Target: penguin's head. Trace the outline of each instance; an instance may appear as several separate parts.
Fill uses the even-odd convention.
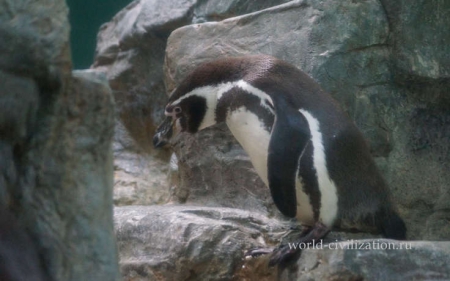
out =
[[[252,56],[246,57],[224,58],[205,63],[195,68],[179,85],[171,94],[168,103],[165,108],[165,112],[166,118],[156,131],[153,141],[155,147],[162,147],[181,132],[195,133],[200,130],[215,124],[216,120],[215,112],[219,93],[224,91],[228,82],[237,81],[241,79],[251,80],[264,75],[273,63],[274,58],[267,56]]]
[[[169,143],[171,139],[176,137],[181,132],[194,133],[212,124],[206,124],[204,121],[208,109],[207,100],[202,90],[195,89],[181,96],[176,89],[172,94],[165,108],[165,120],[159,125],[153,138],[153,143],[156,148],[161,147]]]

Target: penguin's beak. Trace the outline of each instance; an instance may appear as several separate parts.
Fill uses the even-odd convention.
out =
[[[155,148],[160,148],[168,144],[172,136],[173,132],[173,126],[174,122],[171,117],[166,117],[164,121],[159,125],[153,138],[153,144]]]

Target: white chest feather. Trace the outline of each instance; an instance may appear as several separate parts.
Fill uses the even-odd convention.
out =
[[[251,161],[256,171],[266,185],[268,186],[267,167],[268,148],[270,139],[270,133],[265,130],[263,122],[259,120],[255,114],[243,107],[229,113],[227,117],[226,122],[231,132],[247,153],[251,159]]]

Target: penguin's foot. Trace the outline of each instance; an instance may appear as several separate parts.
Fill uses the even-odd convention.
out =
[[[273,250],[272,254],[269,261],[269,266],[274,266],[278,264],[285,264],[291,261],[296,260],[301,256],[301,250],[305,248],[307,244],[313,245],[315,241],[319,241],[327,235],[330,229],[322,223],[317,222],[313,227],[303,232],[302,233],[299,240],[294,243],[289,243],[286,245],[281,245],[277,248]]]

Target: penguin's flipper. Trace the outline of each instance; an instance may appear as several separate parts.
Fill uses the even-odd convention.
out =
[[[295,185],[299,159],[310,138],[309,126],[305,117],[298,111],[293,108],[283,101],[276,104],[276,116],[270,139],[268,151],[268,179],[270,191],[275,204],[280,211],[286,216],[291,217],[295,217],[297,207]]]

